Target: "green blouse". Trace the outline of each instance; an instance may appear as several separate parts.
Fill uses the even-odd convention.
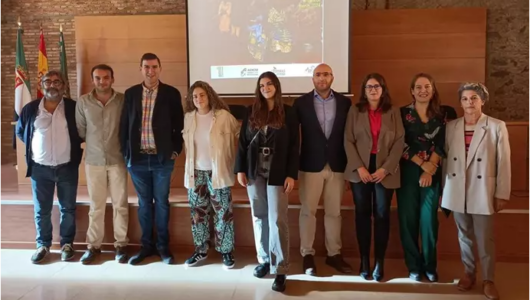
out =
[[[430,156],[434,152],[442,158],[446,156],[444,149],[445,139],[445,128],[446,122],[445,118],[431,118],[427,123],[423,123],[415,108],[413,102],[409,105],[400,108],[405,132],[405,146],[402,159],[409,160],[415,155],[424,160],[429,160]]]

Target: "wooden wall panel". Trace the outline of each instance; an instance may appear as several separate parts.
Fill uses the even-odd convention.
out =
[[[178,28],[185,28],[186,24],[186,19],[184,15],[136,15],[132,16],[91,16],[75,17],[76,33],[76,38],[79,32],[83,32],[82,39],[127,39],[139,37],[149,37],[153,39],[179,39],[186,38],[186,31]]]
[[[482,8],[450,9],[380,10],[353,11],[350,34],[351,48],[352,92],[359,98],[361,82],[368,73],[379,72],[386,78],[395,105],[401,106],[411,102],[409,86],[412,78],[416,73],[428,73],[435,78],[442,103],[456,108],[458,114],[463,115],[456,91],[462,82],[469,81],[485,82],[486,73],[486,9]]]
[[[141,16],[95,16],[75,17],[76,27],[76,48],[78,79],[78,95],[88,93],[92,88],[90,81],[90,70],[95,64],[105,63],[114,68],[116,81],[114,88],[121,92],[133,85],[140,83],[142,79],[139,67],[141,56],[148,51],[159,55],[162,66],[161,80],[178,88],[184,97],[187,91],[187,65],[186,24],[184,15],[145,15]]]
[[[512,180],[512,191],[516,192],[521,191],[528,191],[529,187],[529,140],[528,123],[509,123],[507,127],[509,133],[509,137],[511,154]]]
[[[486,9],[480,8],[448,8],[444,9],[403,9],[381,10],[352,11],[353,25],[350,33],[355,36],[366,35],[377,35],[384,34],[389,31],[393,34],[403,34],[426,33],[430,34],[439,33],[461,33],[463,29],[467,32],[472,33],[483,33],[486,25]]]

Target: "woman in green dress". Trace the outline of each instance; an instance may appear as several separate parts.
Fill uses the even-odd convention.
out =
[[[400,228],[400,235],[410,279],[420,281],[423,273],[431,283],[438,281],[436,247],[438,236],[438,221],[437,217],[441,184],[441,160],[444,156],[445,128],[446,123],[445,114],[440,106],[439,96],[433,79],[430,75],[421,73],[414,76],[410,87],[414,102],[401,108],[402,119],[405,131],[405,147],[400,164],[401,168],[401,187],[397,190],[398,212]],[[420,233],[421,235],[421,251],[418,243]]]

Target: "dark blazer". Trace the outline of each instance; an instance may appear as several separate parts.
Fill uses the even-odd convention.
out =
[[[169,85],[160,82],[158,88],[157,96],[155,100],[155,105],[153,109],[152,126],[157,152],[158,155],[164,159],[171,159],[173,152],[180,154],[182,150],[183,139],[181,133],[183,129],[184,117],[180,91]],[[132,163],[136,161],[140,153],[141,139],[142,113],[143,84],[138,84],[126,90],[124,96],[124,102],[120,125],[120,141],[123,155],[128,166]]]
[[[271,130],[274,137],[274,142],[273,155],[269,175],[268,185],[279,186],[283,186],[287,177],[290,177],[296,180],[298,176],[299,150],[299,131],[295,113],[292,107],[284,104],[285,116],[285,123],[283,127],[279,129],[268,128],[268,134]],[[246,115],[243,120],[240,132],[238,149],[234,173],[245,173],[249,179],[255,180],[257,176],[257,169],[259,144],[257,138],[250,144],[257,131],[249,127],[249,118],[253,107],[249,106]]]
[[[307,172],[321,172],[328,163],[333,172],[344,172],[347,164],[347,157],[344,148],[344,133],[348,112],[351,106],[351,100],[339,93],[333,91],[336,102],[336,112],[334,124],[329,139],[327,139],[319,123],[314,105],[314,90],[294,100],[294,106],[298,120],[301,126],[301,142],[300,165],[300,171]]]
[[[25,143],[26,151],[26,155],[27,170],[26,177],[30,177],[33,165],[32,154],[31,147],[34,129],[34,123],[38,113],[38,109],[41,101],[41,99],[37,99],[25,105],[22,110],[16,126],[16,135]],[[76,101],[68,98],[63,98],[64,106],[71,147],[70,160],[69,164],[79,166],[82,159],[83,151],[81,147],[82,140],[79,135],[76,126],[75,115]]]

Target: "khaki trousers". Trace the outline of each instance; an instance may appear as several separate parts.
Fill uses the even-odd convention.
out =
[[[299,186],[300,200],[302,207],[300,212],[299,223],[301,243],[301,255],[316,255],[313,246],[316,229],[316,218],[315,216],[321,196],[324,198],[324,206],[325,216],[324,220],[325,232],[325,243],[328,256],[333,256],[339,254],[342,246],[341,239],[341,204],[344,192],[344,174],[333,172],[327,164],[321,172],[299,172]]]
[[[127,245],[128,241],[127,235],[129,218],[128,211],[127,174],[127,168],[123,165],[101,166],[93,166],[88,164],[85,166],[86,172],[88,193],[90,198],[89,227],[87,233],[87,238],[88,248],[100,248],[104,239],[105,225],[104,223],[107,198],[110,193],[113,210],[113,225],[115,242],[114,247],[123,247]]]
[[[466,273],[476,275],[476,267],[475,258],[473,252],[473,244],[475,243],[477,248],[482,270],[482,280],[494,281],[495,265],[495,245],[493,231],[494,215],[484,215],[461,213],[453,212],[453,214],[458,231],[458,236],[461,253],[461,260],[464,265]]]

